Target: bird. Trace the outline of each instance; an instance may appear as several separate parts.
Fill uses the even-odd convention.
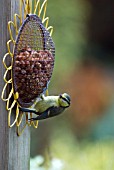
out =
[[[35,103],[33,108],[28,108],[20,107],[20,111],[25,112],[36,113],[34,114],[39,115],[34,118],[29,119],[29,121],[41,120],[56,116],[57,115],[61,114],[64,110],[70,106],[71,100],[70,95],[66,93],[62,93],[64,94],[61,94],[57,96],[46,96],[42,95],[39,101]]]

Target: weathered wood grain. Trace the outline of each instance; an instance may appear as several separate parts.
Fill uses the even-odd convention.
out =
[[[16,131],[16,127],[10,128],[9,130],[7,123],[7,116],[8,114],[6,110],[6,103],[1,100],[1,97],[0,100],[0,170],[29,170],[29,166],[30,150],[30,129],[27,127],[24,132],[20,137],[17,136]],[[7,51],[6,43],[9,38],[9,35],[7,29],[7,23],[9,20],[13,20],[14,13],[19,11],[18,7],[19,5],[19,0],[0,0],[0,96],[4,84],[3,77],[4,72],[5,70],[2,63],[2,59],[4,55]]]

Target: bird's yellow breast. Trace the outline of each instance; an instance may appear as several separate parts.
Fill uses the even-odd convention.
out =
[[[45,96],[47,97],[43,97],[43,99],[42,99],[37,103],[36,103],[35,107],[36,111],[41,113],[45,111],[49,108],[53,106],[57,106],[58,107],[59,106],[58,99],[60,97],[56,96]]]

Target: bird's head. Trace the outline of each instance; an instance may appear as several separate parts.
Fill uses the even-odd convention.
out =
[[[58,101],[60,106],[64,108],[66,108],[70,106],[70,100],[71,102],[70,96],[66,93],[62,93],[64,94],[60,94],[59,97]]]

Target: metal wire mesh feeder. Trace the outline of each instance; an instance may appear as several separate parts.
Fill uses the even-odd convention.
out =
[[[36,129],[38,125],[38,121],[34,122],[28,122],[28,113],[22,114],[24,113],[19,112],[19,107],[31,107],[34,103],[36,99],[43,93],[45,93],[46,89],[48,88],[48,84],[52,75],[54,65],[55,49],[53,41],[51,37],[53,27],[48,27],[48,22],[49,18],[45,17],[47,2],[47,0],[45,0],[40,7],[40,1],[35,1],[37,0],[32,1],[26,0],[25,1],[21,0],[20,3],[20,15],[16,14],[14,16],[14,22],[10,21],[8,25],[11,41],[10,39],[7,43],[8,51],[5,55],[3,59],[3,63],[6,69],[4,76],[5,85],[2,92],[2,99],[7,102],[6,107],[8,111],[8,127],[12,127],[15,123],[18,128],[18,134],[19,136],[26,126],[27,125],[31,126],[32,124]],[[22,121],[24,114],[26,118],[25,125],[19,133],[19,127]],[[16,115],[15,120],[11,124],[11,117],[13,107],[16,111]],[[11,89],[7,98],[3,97],[6,90],[9,84]],[[11,57],[11,66],[6,65],[5,61],[8,55]],[[11,25],[13,25],[16,31],[16,40],[13,39],[13,34],[11,29]],[[20,25],[19,30],[17,27],[17,16],[20,21]],[[24,14],[25,18],[22,23],[22,12],[23,14],[22,7],[24,10]],[[13,52],[11,52],[10,47],[10,43],[13,43]],[[11,78],[7,81],[7,76],[10,71]],[[42,19],[40,19],[41,12],[43,12]],[[31,12],[33,14],[27,14]],[[51,30],[51,34],[49,31],[47,30]],[[32,117],[32,114],[29,116]],[[34,4],[34,9],[33,7]],[[38,17],[37,15],[38,12]],[[44,25],[45,22],[45,27]]]
[[[37,97],[44,92],[47,88],[47,86],[52,74],[54,63],[54,59],[55,51],[54,44],[51,37],[50,37],[49,33],[45,28],[41,22],[40,18],[35,15],[27,15],[27,17],[24,22],[20,29],[16,42],[14,52],[13,71],[13,75],[14,93],[18,92],[19,96],[17,100],[18,100],[19,105],[23,107],[30,107],[33,103],[36,97]]]

